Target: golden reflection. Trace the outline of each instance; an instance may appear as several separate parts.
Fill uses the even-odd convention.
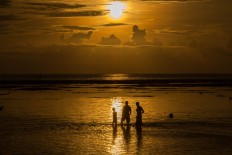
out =
[[[129,79],[129,75],[127,74],[106,74],[104,78],[104,80],[113,80],[111,81],[118,80],[128,80]]]
[[[107,5],[107,9],[109,9],[110,13],[110,17],[114,19],[118,19],[122,17],[123,14],[126,7],[125,3],[117,1],[113,1],[115,2],[110,2],[108,6]]]
[[[117,126],[111,126],[113,127],[112,132],[112,142],[110,146],[109,147],[109,152],[112,154],[125,154],[129,152],[130,151],[131,137],[130,128],[132,127],[128,126],[121,126],[121,130],[118,131]],[[137,146],[132,146],[132,150],[133,148],[135,153],[136,150],[139,150],[135,147]]]
[[[111,99],[112,107],[113,108],[114,106],[116,113],[117,111],[117,122],[120,122],[122,107],[122,98],[120,97],[115,97]]]

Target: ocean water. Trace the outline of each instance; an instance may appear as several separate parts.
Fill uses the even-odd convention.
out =
[[[157,75],[135,74],[137,75],[117,74],[109,74],[105,75],[98,74],[94,75],[0,75],[0,106],[5,106],[0,113],[0,154],[176,154],[180,155],[185,154],[232,154],[232,76],[229,74],[199,74],[165,75],[161,74]],[[120,123],[121,111],[125,101],[129,101],[132,110],[130,127],[118,125],[116,128],[111,125],[112,119],[112,107],[115,107],[118,114],[118,122]],[[138,131],[134,126],[136,114],[136,109],[135,102],[139,102],[144,110],[142,131]],[[173,113],[175,118],[171,119],[166,116],[170,113]]]

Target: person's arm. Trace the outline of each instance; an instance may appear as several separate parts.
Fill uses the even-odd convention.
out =
[[[144,111],[142,107],[141,108],[143,114],[144,112]]]
[[[131,115],[132,109],[131,111],[131,107],[130,106],[129,114]]]

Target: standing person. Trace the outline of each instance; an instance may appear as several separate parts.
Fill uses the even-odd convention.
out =
[[[117,111],[116,113],[114,106],[112,109],[113,113],[112,111],[113,119],[112,125],[118,126],[117,125]]]
[[[137,109],[136,110],[137,114],[136,119],[136,124],[135,122],[136,126],[136,127],[141,128],[142,124],[142,115],[144,112],[143,108],[139,105],[139,102],[136,102]]]
[[[128,101],[125,101],[125,106],[123,108],[121,121],[121,125],[122,125],[124,120],[126,120],[127,124],[127,126],[129,126],[130,120],[131,111],[131,107],[128,105]]]

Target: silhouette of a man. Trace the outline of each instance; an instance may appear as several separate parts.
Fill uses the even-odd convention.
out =
[[[122,125],[124,120],[126,120],[128,126],[130,122],[131,108],[128,104],[128,101],[125,101],[125,106],[123,108],[121,121],[121,125]]]
[[[136,127],[141,128],[142,124],[142,115],[144,112],[143,108],[139,105],[139,102],[136,102],[137,109],[136,110],[137,114],[136,119]]]

